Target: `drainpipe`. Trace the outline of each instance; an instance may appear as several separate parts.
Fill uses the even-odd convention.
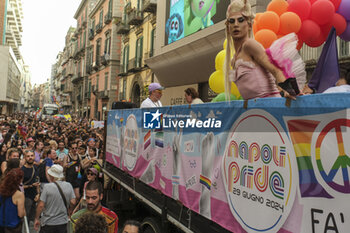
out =
[[[6,32],[7,22],[7,8],[8,0],[5,0],[5,8],[4,17],[4,21],[2,22],[4,22],[3,26],[4,24],[3,31],[3,38],[2,42],[3,40],[2,44],[5,45]]]

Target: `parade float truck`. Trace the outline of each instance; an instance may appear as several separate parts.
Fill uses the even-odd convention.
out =
[[[144,232],[211,232],[274,232],[287,233],[350,232],[350,183],[349,179],[350,153],[350,93],[303,95],[292,101],[283,98],[270,98],[240,101],[174,106],[146,109],[119,109],[109,111],[105,126],[106,134],[104,173],[115,181],[114,190],[107,193],[107,204],[120,216],[120,223],[129,218],[141,220]]]

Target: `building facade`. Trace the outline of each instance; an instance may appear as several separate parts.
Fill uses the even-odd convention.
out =
[[[0,82],[3,88],[0,97],[0,112],[3,114],[10,114],[16,111],[23,111],[25,107],[29,107],[25,100],[25,98],[28,94],[27,90],[30,85],[30,77],[29,68],[25,66],[20,51],[20,47],[22,44],[22,25],[23,13],[21,0],[5,0],[0,2],[0,70]]]
[[[125,3],[121,20],[117,22],[117,33],[122,35],[122,63],[119,75],[119,99],[132,102],[139,106],[142,101],[148,97],[147,86],[152,82],[157,81],[152,71],[145,62],[144,60],[154,56],[154,48],[157,16],[156,18],[157,1],[143,0],[132,0]]]

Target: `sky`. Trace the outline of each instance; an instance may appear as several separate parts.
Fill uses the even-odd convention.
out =
[[[37,84],[41,84],[47,81],[51,76],[51,66],[55,64],[58,53],[64,49],[65,43],[65,37],[70,26],[76,27],[76,20],[74,19],[74,15],[79,6],[81,0],[22,0],[23,12],[24,17],[22,20],[23,29],[22,40],[22,46],[20,47],[25,64],[28,65],[31,73],[31,81],[32,85]]]

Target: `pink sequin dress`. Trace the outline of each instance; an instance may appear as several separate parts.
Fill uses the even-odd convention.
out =
[[[274,97],[281,97],[279,90],[277,88],[274,77],[268,72],[260,66],[256,65],[253,62],[241,60],[243,59],[238,59],[235,63],[235,69],[230,71],[229,75],[230,81],[235,82],[240,93],[244,100],[257,98]]]

